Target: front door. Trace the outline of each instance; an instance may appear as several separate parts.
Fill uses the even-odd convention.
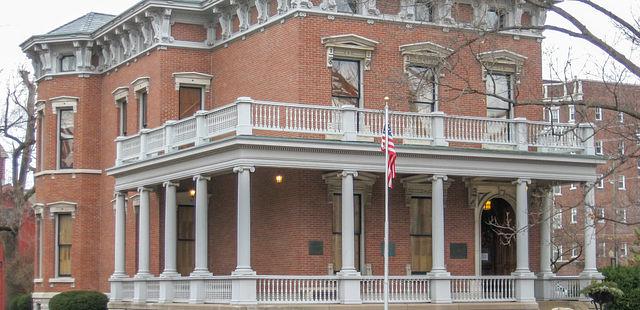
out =
[[[514,229],[515,229],[515,214],[510,204],[503,199],[496,198],[491,200],[489,204],[484,204],[481,219],[481,251],[482,275],[509,275],[515,270],[516,264],[516,249]]]

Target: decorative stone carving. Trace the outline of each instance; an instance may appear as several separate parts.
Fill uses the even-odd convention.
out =
[[[337,10],[337,5],[335,0],[323,0],[323,1],[320,6],[321,9],[327,11],[331,11],[336,12]]]
[[[48,45],[46,44],[42,44],[38,45],[34,46],[34,50],[38,53],[40,58],[40,62],[42,65],[42,75],[51,73],[52,68],[51,55],[52,57],[51,52]]]
[[[482,29],[486,28],[487,24],[486,16],[489,8],[487,3],[484,1],[476,1],[478,2],[473,2],[472,6],[474,10],[474,24],[478,27]]]
[[[204,87],[206,91],[210,90],[211,81],[213,76],[208,74],[196,72],[177,72],[173,74],[175,82],[175,87],[176,91],[180,89],[180,86],[185,84],[188,85],[195,85]]]
[[[514,0],[513,13],[513,24],[515,27],[519,27],[522,25],[521,21],[524,10],[524,6],[526,2],[525,0]]]
[[[39,55],[33,50],[31,50],[26,52],[27,57],[31,60],[33,68],[34,68],[34,75],[36,79],[42,76],[42,64],[41,64]]]
[[[127,23],[123,24],[123,29],[126,33],[129,44],[129,55],[131,56],[135,55],[140,51],[139,48],[139,37],[140,37],[139,33],[137,29],[131,25]]]
[[[537,9],[536,20],[536,26],[541,26],[545,25],[547,16],[547,11],[543,8],[539,8]]]
[[[311,1],[307,0],[292,0],[291,3],[291,7],[294,8],[304,8],[309,9],[313,8],[313,4]]]
[[[347,35],[341,35],[322,38],[321,42],[327,49],[327,67],[332,67],[333,59],[335,57],[363,60],[363,64],[364,70],[370,70],[370,68],[372,57],[372,52],[379,43],[370,39],[353,34],[349,34]]]
[[[257,11],[257,19],[258,23],[263,23],[267,21],[269,17],[268,10],[268,1],[266,0],[255,0],[255,4]]]
[[[136,16],[134,19],[134,23],[138,26],[140,34],[142,35],[143,40],[142,44],[143,48],[146,48],[150,46],[153,42],[153,36],[154,38],[152,23],[146,18],[142,16]]]
[[[232,29],[231,20],[231,15],[228,10],[215,7],[212,12],[218,16],[218,23],[220,24],[221,28],[221,33],[222,39],[226,39],[230,37]]]
[[[96,41],[96,42],[100,49],[100,69],[103,70],[109,67],[110,63],[109,62],[111,58],[108,45],[108,43],[101,39],[100,39]]]
[[[74,49],[74,53],[76,64],[76,71],[81,71],[83,68],[84,59],[83,56],[83,50],[82,45],[80,41],[74,41],[72,42]]]
[[[94,41],[86,41],[83,50],[83,66],[87,71],[91,71],[93,70],[92,61],[93,51]]]
[[[206,44],[209,46],[213,46],[215,42],[216,38],[216,27],[215,29],[216,24],[212,22],[213,23],[207,23],[205,26],[207,30],[207,37]]]
[[[416,0],[401,0],[400,4],[401,4],[399,16],[403,19],[408,20],[414,20],[415,18],[415,6]]]
[[[399,49],[404,58],[404,64],[405,71],[408,66],[413,65],[438,68],[445,64],[445,59],[454,51],[447,48],[431,42],[421,42],[419,43],[409,44],[400,46]]]
[[[236,13],[238,17],[239,23],[239,31],[243,31],[248,29],[250,24],[249,17],[249,5],[247,1],[245,0],[230,0],[230,4],[236,6]]]
[[[442,23],[449,24],[454,24],[454,20],[452,16],[453,2],[453,0],[444,0],[440,8],[440,20]]]
[[[287,0],[277,0],[277,8],[278,14],[283,14],[288,11],[289,7],[288,6]]]
[[[377,10],[376,0],[368,0],[364,2],[365,11],[366,15],[373,16],[379,16],[380,14],[380,12],[378,8]]]
[[[155,43],[156,42],[168,43],[173,41],[173,39],[170,35],[170,30],[171,26],[170,23],[170,19],[172,11],[171,9],[164,9],[162,12],[146,11],[145,16],[149,18],[151,26],[153,30],[153,35]]]
[[[51,219],[54,219],[56,214],[63,213],[70,213],[73,219],[74,217],[75,219],[77,204],[72,202],[60,201],[61,202],[57,202],[46,204],[49,209],[49,214]]]
[[[524,62],[528,57],[506,50],[496,50],[477,54],[477,58],[482,65],[483,71],[483,79],[486,79],[488,71],[504,72],[514,74],[516,83],[519,83],[523,68]]]
[[[127,58],[130,54],[130,43],[128,39],[128,35],[121,30],[116,28],[115,33],[117,37],[118,42],[119,42],[122,49],[122,54],[123,58]]]

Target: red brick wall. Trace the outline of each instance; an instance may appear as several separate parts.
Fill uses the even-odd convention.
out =
[[[179,23],[177,22],[172,25],[171,30],[171,34],[175,40],[187,41],[198,42],[204,42],[207,38],[207,30],[202,26],[204,25],[195,24]]]

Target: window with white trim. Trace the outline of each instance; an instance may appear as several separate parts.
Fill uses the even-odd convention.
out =
[[[446,65],[446,58],[453,51],[432,42],[419,42],[400,46],[400,51],[404,59],[404,70],[407,75],[411,99],[410,100],[411,110],[426,113],[438,110],[437,104],[438,98],[438,91],[437,86],[441,68]]]
[[[429,113],[435,111],[436,97],[436,85],[434,68],[411,65],[406,68],[412,96],[412,103],[418,113]]]
[[[148,124],[148,105],[147,98],[148,100],[148,95],[146,91],[141,91],[136,93],[136,95],[138,102],[138,124],[139,130],[146,128],[147,128]]]
[[[595,142],[595,154],[598,155],[602,155],[604,154],[603,149],[603,141],[599,141],[601,140]]]
[[[65,55],[60,57],[60,64],[59,62],[60,68],[60,72],[71,72],[76,70],[76,57],[73,55]]]
[[[42,279],[43,275],[42,269],[43,263],[43,233],[44,229],[43,224],[43,206],[38,204],[34,206],[35,214],[35,245],[36,259],[34,269],[35,269],[34,276],[35,279]]]
[[[559,107],[552,107],[548,109],[548,120],[553,123],[559,123],[560,121],[560,114]]]
[[[576,122],[575,121],[576,112],[575,105],[569,105],[568,108],[568,122],[572,123]]]
[[[605,223],[605,212],[606,212],[605,208],[597,208],[598,212],[598,218],[597,223],[601,223],[599,224]]]
[[[619,175],[618,177],[617,184],[618,190],[626,190],[626,177],[623,175]]]
[[[512,118],[512,105],[508,100],[513,99],[512,80],[512,75],[498,72],[489,72],[486,77],[487,105],[487,117],[502,119],[508,119]],[[507,99],[505,101],[501,98]]]
[[[344,59],[334,59],[332,63],[331,72],[331,78],[332,100],[333,105],[338,107],[346,105],[360,106],[361,98],[361,78],[360,61]]]
[[[45,149],[44,138],[44,131],[45,133],[44,127],[45,121],[44,114],[44,110],[37,111],[37,126],[36,139],[38,144],[38,148],[39,152],[38,151],[37,167],[39,171],[45,170],[44,165],[45,161],[44,160]]]
[[[56,219],[56,278],[65,277],[71,277],[71,264],[72,232],[72,213],[59,213],[55,215]]]
[[[205,106],[205,92],[209,91],[213,76],[207,74],[195,72],[180,72],[178,73],[173,73],[175,84],[175,89],[179,92],[178,113],[179,111],[178,118],[181,119],[187,118],[192,116],[199,110],[204,110]]]
[[[624,113],[622,112],[618,112],[618,122],[620,123],[624,123]]]
[[[572,208],[570,212],[571,214],[570,223],[572,224],[576,224],[578,221],[578,209],[576,208]]]
[[[563,261],[563,246],[561,245],[554,245],[556,244],[552,245],[552,254],[553,260],[559,262]]]
[[[575,190],[577,189],[577,185],[576,187],[575,183],[571,183],[570,186],[569,190],[570,189],[571,190]]]
[[[625,209],[619,209],[617,210],[616,211],[617,217],[619,222],[624,223],[628,222],[627,221],[627,210]]]
[[[574,243],[572,246],[571,253],[571,258],[577,258],[579,255],[579,245]]]
[[[555,209],[557,210],[554,210],[553,222],[553,229],[561,229],[563,226],[563,221],[562,223],[563,218],[562,216],[562,212],[563,211]]]
[[[127,102],[126,98],[125,98],[118,101],[117,100],[118,112],[118,135],[121,136],[126,136],[127,134]]]
[[[600,121],[603,120],[603,109],[600,107],[596,107],[595,110],[595,119],[596,121]]]
[[[597,182],[595,186],[598,189],[603,189],[604,187],[604,175],[599,173]]]
[[[74,124],[75,114],[72,108],[60,108],[57,113],[57,134],[58,138],[57,155],[57,169],[74,169],[74,142],[75,126]]]
[[[625,257],[629,256],[628,255],[628,245],[627,243],[623,243],[621,247],[621,252],[620,256]]]
[[[555,196],[559,196],[562,195],[562,187],[559,185],[555,185],[557,186],[553,186],[553,193]]]
[[[625,153],[625,144],[624,140],[623,140],[619,142],[619,147],[618,145],[619,153],[620,155],[624,155]]]
[[[606,257],[607,255],[606,247],[606,243],[604,242],[600,242],[598,246],[598,251],[597,256],[600,257]]]

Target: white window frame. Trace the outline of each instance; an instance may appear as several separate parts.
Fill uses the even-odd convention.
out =
[[[617,186],[618,190],[626,190],[626,176],[624,175],[619,175],[617,181]]]
[[[603,119],[603,112],[604,112],[602,108],[600,107],[596,107],[595,110],[595,120],[598,121],[602,121]]]
[[[604,184],[605,184],[604,180],[604,176],[603,174],[599,174],[598,176],[598,180],[595,186],[598,189],[604,189]]]
[[[561,245],[552,245],[552,257],[558,262],[562,262],[564,261],[563,254],[563,246]]]
[[[562,186],[560,185],[555,185],[557,186],[553,186],[553,192],[554,196],[561,196],[562,194]]]
[[[39,146],[40,148],[38,153],[37,165],[38,171],[45,171],[45,145],[44,141],[45,133],[45,109],[44,105],[45,105],[44,101],[40,101],[36,103],[37,126],[38,126],[36,134],[37,135],[36,139],[39,139]],[[0,180],[0,184],[1,182],[4,180]]]
[[[56,170],[69,170],[76,169],[76,164],[74,159],[73,168],[66,168],[62,169],[60,166],[61,144],[60,136],[61,122],[61,113],[57,113],[60,111],[71,111],[75,114],[76,112],[75,108],[65,107],[61,107],[56,109],[56,133],[55,131],[56,137]],[[74,115],[74,148],[76,144],[75,142],[76,136],[75,130],[76,130],[75,120],[76,122],[76,116]],[[72,152],[75,151],[72,147]]]
[[[549,122],[555,123],[559,123],[560,122],[560,118],[559,107],[550,107],[548,110],[548,115],[547,115]]]
[[[199,110],[203,110],[206,105],[205,99],[206,99],[205,93],[210,92],[211,83],[214,76],[208,74],[196,72],[177,72],[173,74],[175,85],[175,90],[179,92],[181,87],[201,88],[201,105]]]
[[[623,243],[621,248],[622,252],[623,253],[619,256],[626,257],[628,256],[628,245],[627,243]]]
[[[605,223],[605,219],[606,209],[601,207],[599,208],[597,208],[599,214],[599,218],[596,222],[602,224]]]
[[[572,190],[572,191],[577,189],[577,185],[576,187],[575,183],[571,183],[570,186],[570,188],[568,189]]]
[[[604,145],[603,141],[599,140],[595,142],[595,154],[598,155],[603,155],[604,153],[604,149],[603,151]]]
[[[554,210],[553,221],[552,220],[553,225],[553,229],[562,229],[563,225],[563,220],[562,211],[560,210]]]
[[[625,145],[624,140],[621,140],[618,147],[620,155],[624,155],[625,153]]]
[[[618,112],[618,122],[620,123],[624,123],[624,113],[622,112]]]
[[[129,88],[127,87],[118,87],[111,93],[114,97],[114,102],[118,111],[119,118],[118,129],[118,136],[126,136],[127,132],[123,130],[125,126],[126,122],[127,114],[123,108],[123,102],[128,108],[128,104],[129,100],[128,98]]]
[[[577,258],[578,256],[578,244],[574,244],[572,245],[571,254],[571,258]]]
[[[618,217],[618,220],[622,223],[627,223],[627,209],[619,209],[617,210],[616,211]]]
[[[36,264],[38,272],[34,276],[34,283],[41,283],[43,278],[43,274],[42,270],[43,266],[43,252],[44,222],[44,204],[36,203],[33,207],[35,216],[35,220],[36,230],[35,228],[36,247],[37,255],[35,264]]]
[[[570,213],[571,214],[570,221],[571,224],[576,224],[578,221],[578,209],[574,207],[575,208],[571,208]]]
[[[576,117],[575,119],[576,114],[576,110],[575,105],[568,105],[568,122],[571,123],[575,123]]]
[[[46,205],[49,210],[50,218],[55,221],[54,234],[55,232],[55,241],[54,248],[55,253],[54,272],[55,278],[49,279],[48,282],[53,283],[74,283],[74,278],[65,276],[66,277],[60,277],[58,272],[59,268],[58,237],[58,214],[71,214],[72,219],[75,219],[77,204],[72,202],[61,201],[59,202],[50,203]]]
[[[607,257],[606,244],[606,242],[601,242],[598,244],[599,248],[600,255],[596,255],[599,257]]]
[[[148,116],[149,106],[149,93],[150,77],[139,77],[130,84],[133,89],[133,91],[138,102],[138,109],[139,113],[138,120],[138,129],[141,130],[148,127],[149,115]],[[145,93],[144,100],[145,109],[142,108],[143,102],[140,98],[143,93]],[[146,119],[147,126],[144,126],[143,114],[139,112],[144,110],[145,114],[144,119]],[[201,110],[204,106],[204,96],[203,94],[201,99],[202,105]]]

